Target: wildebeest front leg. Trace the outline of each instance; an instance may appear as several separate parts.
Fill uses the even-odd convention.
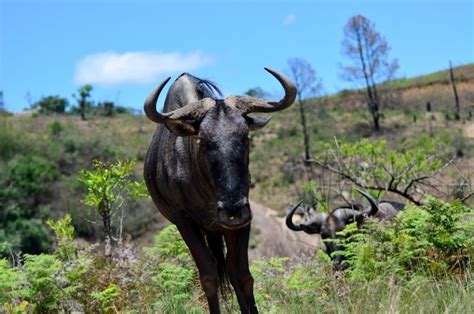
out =
[[[218,293],[219,284],[217,268],[216,262],[209,249],[206,244],[204,237],[198,225],[189,219],[183,219],[180,221],[176,222],[177,227],[184,241],[188,247],[199,271],[200,281],[208,302],[210,313],[220,313]]]
[[[253,292],[253,285],[254,281],[249,269],[248,258],[248,248],[250,229],[250,225],[241,230],[229,231],[224,234],[227,248],[226,265],[226,271],[229,277],[230,282],[234,288],[239,304],[240,309],[242,313],[258,313]]]

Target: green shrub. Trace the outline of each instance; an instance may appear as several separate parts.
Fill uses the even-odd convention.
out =
[[[9,303],[13,300],[17,299],[24,296],[24,292],[20,287],[20,275],[16,268],[11,267],[6,259],[0,259],[0,305],[7,303]]]
[[[351,279],[359,279],[370,280],[382,275],[394,274],[403,281],[415,276],[441,278],[450,275],[468,274],[474,254],[474,222],[471,211],[458,201],[448,204],[434,198],[429,198],[425,206],[410,206],[398,215],[395,220],[386,226],[374,221],[369,221],[359,233],[355,224],[346,228],[342,233],[347,239],[341,241],[346,248],[342,254],[346,256],[349,267],[348,274]]]
[[[6,178],[4,178],[2,184],[6,187],[0,197],[9,198],[24,202],[23,199],[30,199],[34,202],[36,202],[45,190],[48,183],[52,182],[58,178],[59,173],[56,165],[48,160],[36,155],[22,155],[11,160],[7,165]]]
[[[33,105],[32,107],[34,108],[38,108],[40,113],[44,114],[59,113],[64,113],[65,109],[68,105],[68,99],[57,96],[46,96],[48,97],[44,97]]]
[[[14,220],[4,222],[2,228],[4,230],[0,230],[0,243],[8,243],[9,245],[5,251],[0,250],[0,254],[4,256],[9,256],[10,254],[20,252],[36,254],[46,251],[50,246],[51,240],[48,230],[42,220],[34,218],[26,218],[22,217]]]
[[[188,249],[181,237],[175,225],[171,225],[164,228],[154,239],[155,245],[151,248],[144,248],[144,254],[147,261],[145,266],[151,273],[152,290],[155,294],[158,301],[153,304],[161,312],[185,312],[190,310],[195,311],[198,300],[202,296],[202,292],[198,278],[196,268]]]
[[[132,171],[135,161],[123,161],[119,159],[113,163],[107,164],[97,160],[93,162],[95,170],[82,170],[78,179],[87,189],[87,193],[84,200],[85,204],[90,206],[95,212],[99,214],[102,220],[103,230],[105,237],[105,246],[106,256],[111,254],[110,248],[113,243],[112,231],[114,227],[117,228],[119,241],[121,241],[122,233],[122,225],[114,226],[112,219],[115,214],[119,213],[118,222],[122,224],[124,215],[124,208],[128,205],[130,200],[134,200],[148,196],[144,183],[132,180]]]
[[[58,121],[54,121],[48,125],[48,131],[51,137],[54,139],[58,138],[64,129],[64,126]]]
[[[43,254],[37,255],[31,255],[25,254],[25,274],[29,281],[28,290],[28,299],[35,303],[35,312],[53,312],[61,310],[61,302],[68,299],[66,292],[60,284],[62,280],[58,280],[59,273],[63,267],[63,264],[52,255]]]
[[[340,143],[336,140],[334,144],[322,143],[322,150],[315,158],[315,162],[327,170],[338,175],[340,183],[349,182],[365,189],[373,189],[380,192],[387,191],[398,194],[415,203],[419,202],[413,197],[419,189],[426,189],[431,187],[429,179],[443,170],[449,164],[453,154],[444,142],[423,136],[415,139],[407,139],[403,144],[403,149],[392,149],[384,140],[371,141],[363,139],[353,143]]]
[[[30,138],[26,133],[20,132],[15,129],[13,125],[8,119],[4,117],[0,117],[0,160],[9,160],[16,155],[21,154],[27,151],[30,146],[29,140]]]
[[[34,155],[20,155],[7,163],[4,177],[0,178],[0,203],[3,209],[0,213],[0,243],[9,243],[9,251],[12,252],[22,251],[24,253],[37,253],[44,252],[49,246],[51,240],[43,220],[48,214],[50,208],[41,204],[48,195],[48,188],[50,184],[58,178],[59,174],[55,164],[41,157]],[[0,256],[8,256],[8,252],[0,248]]]
[[[66,214],[63,219],[57,221],[49,220],[48,219],[47,223],[55,233],[57,242],[55,252],[58,258],[62,261],[69,261],[73,259],[76,255],[76,244],[74,241],[74,228],[71,223],[72,223],[72,219],[70,215]]]
[[[190,306],[189,301],[192,300],[195,289],[200,289],[200,287],[195,285],[196,274],[194,268],[188,269],[171,263],[161,262],[158,266],[158,272],[151,279],[152,283],[158,288],[159,292],[155,305],[161,312],[172,312],[185,311],[186,308]]]
[[[120,289],[117,285],[113,284],[110,284],[107,288],[102,291],[98,292],[92,292],[91,295],[94,300],[98,303],[101,311],[106,312],[118,312],[117,308],[114,306],[114,302],[120,297],[121,293]]]

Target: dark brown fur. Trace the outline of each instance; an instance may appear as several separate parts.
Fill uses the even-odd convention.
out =
[[[293,82],[270,69],[266,69],[281,82],[285,90],[285,97],[279,102],[270,103],[254,98],[238,96],[230,96],[224,100],[216,98],[213,92],[218,90],[213,83],[185,74],[181,75],[171,86],[166,98],[163,112],[169,115],[156,112],[156,101],[167,79],[150,95],[145,104],[145,111],[150,120],[159,123],[148,150],[145,161],[144,170],[145,181],[151,196],[159,211],[169,220],[176,225],[183,239],[187,245],[198,268],[202,287],[206,295],[211,313],[220,313],[218,291],[228,279],[234,289],[242,313],[258,313],[253,292],[253,279],[249,271],[248,258],[248,248],[251,214],[248,198],[250,183],[250,176],[248,168],[249,156],[248,131],[258,129],[266,125],[269,120],[246,116],[251,112],[270,112],[284,109],[294,101],[296,91]]]

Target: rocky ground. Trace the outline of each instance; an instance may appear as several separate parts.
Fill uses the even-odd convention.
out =
[[[303,254],[308,255],[313,255],[316,250],[321,246],[319,235],[309,235],[302,232],[295,232],[288,229],[285,224],[285,219],[277,216],[277,212],[255,202],[251,202],[251,206],[253,215],[252,227],[254,230],[252,231],[253,237],[251,240],[251,248],[249,252],[249,256],[251,260],[264,257],[279,256],[289,256],[287,257],[299,256]]]

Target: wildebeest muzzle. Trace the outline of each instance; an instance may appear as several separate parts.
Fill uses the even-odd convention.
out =
[[[249,204],[247,199],[244,199],[234,203],[230,203],[219,201],[217,205],[217,216],[218,220],[222,227],[229,229],[236,229],[241,228],[247,226],[251,222],[252,216]]]

